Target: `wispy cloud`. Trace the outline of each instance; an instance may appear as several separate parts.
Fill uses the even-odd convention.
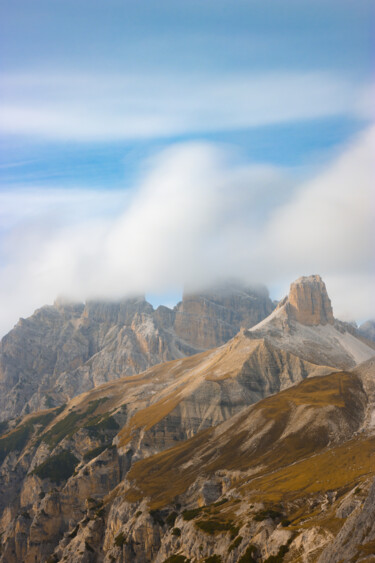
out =
[[[155,156],[148,164],[145,176],[130,192],[41,190],[30,192],[11,190],[0,193],[1,222],[7,227],[2,235],[0,284],[1,332],[9,329],[18,316],[30,314],[33,309],[61,294],[77,299],[101,297],[110,299],[141,292],[169,292],[186,285],[192,287],[203,286],[230,274],[250,282],[283,283],[303,274],[320,273],[325,277],[338,316],[365,318],[375,314],[372,291],[374,279],[372,246],[374,218],[373,194],[374,176],[372,161],[375,138],[375,130],[371,129],[361,136],[313,180],[299,185],[280,168],[250,165],[238,160],[233,152],[208,144],[181,144],[170,148]]]
[[[185,73],[157,74],[52,74],[35,72],[23,74],[4,74],[2,81],[2,101],[0,107],[0,131],[6,134],[31,135],[43,138],[82,141],[154,138],[192,133],[241,128],[356,113],[358,109],[358,100],[362,94],[362,86],[353,85],[353,81],[324,72],[296,73],[291,72],[245,73],[222,73],[218,75],[189,74]]]

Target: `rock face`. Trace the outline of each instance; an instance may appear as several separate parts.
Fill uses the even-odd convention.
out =
[[[330,324],[334,324],[333,309],[332,311],[331,302],[328,296],[325,284],[319,275],[313,275],[306,277],[302,277],[291,284],[288,299],[289,314],[291,318],[302,324],[309,326],[313,326]]]
[[[341,369],[351,369],[356,365],[369,359],[375,355],[375,350],[372,343],[363,339],[361,335],[352,325],[334,319],[330,300],[324,283],[319,276],[303,277],[291,284],[289,295],[282,300],[274,311],[265,319],[249,330],[256,337],[265,338],[276,347],[286,350],[312,363],[320,365],[324,364]]]
[[[0,563],[66,562],[71,563],[158,563],[195,561],[237,563],[241,561],[330,562],[366,561],[374,546],[374,487],[370,488],[375,476],[375,351],[358,337],[355,329],[337,321],[328,322],[323,288],[319,282],[321,301],[313,292],[297,290],[274,311],[251,330],[243,330],[222,346],[191,355],[197,346],[226,338],[232,325],[250,321],[249,303],[263,298],[244,291],[231,297],[226,293],[187,297],[173,310],[161,306],[156,311],[142,298],[114,304],[91,302],[83,306],[58,302],[22,322],[2,341],[2,385],[13,384],[7,399],[12,408],[22,407],[22,398],[31,392],[30,409],[48,396],[52,403],[73,396],[67,404],[0,423]],[[135,374],[142,365],[170,357],[178,357]],[[362,358],[368,360],[349,371],[339,371],[340,365],[357,365]],[[322,324],[316,325],[316,306],[318,302]],[[191,331],[183,315],[196,327]],[[25,369],[20,375],[18,357]],[[74,397],[81,388],[89,391]],[[117,376],[127,368],[127,377]]]
[[[375,341],[375,321],[373,320],[369,320],[360,325],[359,329],[358,329],[360,334],[364,337],[372,341]]]
[[[268,316],[275,307],[269,299],[268,293],[265,288],[250,289],[239,286],[228,285],[218,287],[204,293],[196,294],[184,294],[182,302],[176,308],[174,324],[174,330],[178,337],[189,343],[191,346],[202,349],[209,349],[220,345],[226,342],[231,338],[242,328],[250,328]]]
[[[327,562],[339,545],[341,556],[331,561],[349,561],[362,539],[370,551],[372,544],[373,489],[364,505],[369,482],[375,475],[373,430],[365,424],[368,412],[374,408],[357,373],[338,373],[306,379],[299,384],[241,410],[219,425],[200,428],[195,424],[203,412],[225,412],[231,404],[236,412],[235,397],[228,398],[236,377],[227,389],[218,368],[231,365],[230,358],[219,357],[217,362],[207,352],[200,355],[203,363],[207,361],[205,381],[211,385],[212,404],[198,399],[180,362],[172,362],[162,375],[162,366],[152,367],[153,377],[149,373],[109,383],[71,401],[65,409],[30,415],[0,439],[0,453],[9,448],[1,468],[0,505],[0,562],[7,563],[46,561],[66,561],[72,563],[129,563],[133,561],[164,563],[171,555],[199,561],[206,560],[238,563],[241,559],[259,562],[271,557],[293,561],[316,561],[323,550],[327,549]],[[161,407],[173,389],[179,393],[181,421],[164,414],[165,427],[160,426]],[[189,418],[188,400],[196,405],[192,438],[187,440],[179,433]],[[329,524],[334,519],[336,528],[340,517],[342,529],[332,551],[328,545],[335,539]],[[131,429],[132,451],[121,445],[125,428]],[[245,347],[237,344],[231,352],[234,360],[245,353]],[[351,521],[356,527],[346,555],[345,550]],[[136,433],[134,415],[143,421],[143,433]],[[145,408],[141,401],[150,401],[153,392],[157,402]],[[200,368],[198,362],[190,375],[197,380]],[[26,427],[29,433],[22,443],[15,436],[24,435]],[[162,449],[153,455],[150,443]],[[363,504],[363,518],[355,517]],[[214,395],[215,385],[223,390]],[[138,402],[139,411],[130,413]],[[370,363],[365,370],[374,370]]]
[[[61,404],[78,394],[123,375],[133,375],[159,363],[192,355],[203,350],[221,345],[235,335],[242,326],[251,326],[269,314],[274,306],[265,288],[249,289],[237,286],[228,286],[203,295],[187,296],[173,309],[160,307],[156,310],[141,297],[112,303],[92,301],[85,304],[74,304],[58,301],[52,306],[44,306],[27,319],[21,319],[14,329],[3,338],[0,344],[0,420]]]
[[[338,563],[342,561],[373,561],[375,553],[375,478],[370,489],[367,498],[361,500],[354,505],[349,517],[335,539],[325,548],[317,563]]]

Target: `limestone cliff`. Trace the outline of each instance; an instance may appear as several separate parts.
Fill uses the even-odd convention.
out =
[[[273,306],[266,290],[261,288],[253,290],[230,286],[224,290],[216,289],[212,296],[207,292],[202,296],[187,297],[174,309],[160,307],[156,310],[142,298],[129,299],[117,302],[104,302],[92,301],[85,304],[72,304],[57,300],[53,306],[42,307],[27,319],[21,319],[14,329],[1,340],[0,347],[0,420],[61,404],[67,400],[100,384],[124,375],[133,375],[159,363],[191,355],[203,350],[223,344],[237,333],[242,325],[251,326],[270,312]]]
[[[69,563],[181,563],[298,562],[366,560],[375,540],[371,526],[375,469],[375,369],[374,350],[358,337],[356,330],[336,320],[331,323],[326,299],[298,289],[291,291],[294,310],[288,299],[252,330],[244,330],[220,347],[191,355],[193,341],[177,318],[182,305],[173,310],[161,306],[156,312],[141,298],[118,304],[89,303],[83,306],[60,303],[37,312],[37,317],[24,321],[3,342],[3,381],[10,381],[21,405],[23,386],[40,400],[48,388],[52,402],[74,395],[66,404],[0,423],[0,563],[29,563],[65,561]],[[195,343],[223,337],[218,314],[230,325],[232,305],[222,297],[223,314],[216,299],[184,297],[190,319],[202,319],[202,306],[213,321],[202,320],[202,332]],[[116,372],[168,354],[178,358],[120,378]],[[32,378],[20,377],[15,360],[19,354]],[[342,365],[357,365],[353,371],[339,371]],[[75,397],[80,388],[96,387]],[[317,302],[321,324],[316,324]]]
[[[304,325],[311,326],[333,324],[334,320],[331,302],[328,296],[325,284],[319,275],[314,275],[306,277],[302,277],[291,284],[288,299],[289,314],[291,318]]]
[[[266,289],[262,287],[253,289],[231,284],[226,286],[220,286],[199,294],[193,294],[185,293],[182,302],[177,305],[174,323],[174,330],[177,336],[196,348],[207,349],[221,345],[234,336],[242,328],[250,328],[268,316],[275,307],[270,300]]]
[[[358,373],[337,373],[323,377],[307,378],[301,383],[242,410],[218,426],[205,428],[188,440],[181,441],[178,432],[180,424],[168,429],[175,437],[175,445],[145,459],[122,447],[123,431],[135,416],[128,415],[133,401],[124,404],[125,394],[119,395],[121,381],[113,382],[74,400],[62,411],[55,410],[30,416],[21,423],[30,428],[23,449],[10,451],[3,463],[2,480],[18,470],[18,485],[0,487],[7,495],[0,523],[1,541],[0,563],[33,563],[40,561],[82,563],[198,561],[237,563],[242,560],[262,563],[272,556],[285,562],[314,561],[340,549],[340,560],[346,562],[365,553],[355,541],[365,539],[365,549],[371,549],[374,533],[368,524],[373,504],[373,490],[367,491],[375,475],[373,428],[365,423],[374,407],[363,387],[362,376]],[[146,429],[158,424],[147,409],[139,410]],[[144,374],[133,387],[140,401],[149,376]],[[4,436],[8,445],[16,442],[8,439],[21,429],[17,425]],[[160,437],[148,433],[147,440],[159,444]],[[154,374],[163,386],[160,366]],[[129,377],[125,384],[129,393],[133,389]],[[373,374],[373,363],[363,369]],[[216,385],[220,385],[220,374],[216,374]]]
[[[296,282],[291,284],[289,295],[282,300],[274,311],[265,319],[250,329],[255,337],[265,338],[274,345],[284,350],[288,350],[294,354],[312,363],[329,365],[341,369],[351,369],[356,365],[371,358],[375,355],[375,348],[371,342],[363,339],[360,333],[351,325],[340,321],[334,318],[330,300],[324,283],[318,275],[299,278]]]

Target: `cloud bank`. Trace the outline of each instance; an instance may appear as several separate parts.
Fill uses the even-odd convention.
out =
[[[2,77],[2,92],[0,108],[0,131],[4,134],[23,135],[56,140],[90,142],[108,140],[153,138],[201,132],[237,129],[302,120],[344,115],[363,115],[362,105],[366,103],[366,84],[354,84],[352,80],[321,71],[302,73],[289,71],[258,73],[239,72],[204,75],[173,72],[173,74],[149,73],[100,74],[39,72],[35,70],[31,73],[4,73]]]
[[[299,184],[281,168],[243,163],[231,149],[210,144],[191,143],[175,145],[155,156],[148,163],[142,179],[131,191],[54,190],[35,189],[31,192],[19,189],[0,192],[0,219],[2,227],[0,250],[0,281],[1,333],[9,330],[19,316],[27,316],[34,308],[53,301],[59,294],[73,299],[102,298],[112,299],[145,292],[172,292],[183,287],[197,288],[215,282],[218,278],[237,277],[249,282],[263,282],[285,288],[297,276],[318,273],[324,276],[337,316],[360,319],[375,315],[373,296],[374,277],[373,256],[374,203],[373,198],[374,172],[372,161],[375,146],[375,127],[363,134],[324,170],[309,182]]]

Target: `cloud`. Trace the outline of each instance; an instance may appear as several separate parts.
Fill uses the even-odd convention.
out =
[[[362,113],[363,85],[354,85],[353,81],[324,72],[295,73],[291,72],[245,73],[227,73],[204,75],[173,72],[173,74],[108,74],[40,73],[36,72],[21,74],[4,74],[2,78],[2,102],[0,106],[0,131],[5,134],[24,135],[56,140],[83,141],[154,138],[193,133],[251,127],[331,116]]]
[[[370,129],[346,148],[335,161],[312,180],[299,184],[283,169],[242,162],[230,148],[204,143],[179,144],[163,151],[148,162],[142,179],[132,190],[122,192],[75,190],[9,190],[0,193],[0,217],[3,228],[0,245],[0,282],[1,332],[8,330],[18,317],[30,314],[34,308],[52,302],[58,294],[82,301],[87,298],[115,298],[146,292],[172,292],[184,286],[196,288],[226,277],[238,277],[250,282],[285,285],[300,275],[319,273],[325,278],[338,317],[367,318],[375,314],[373,299],[373,192],[374,178],[371,158],[374,146],[375,130]]]
[[[292,271],[295,276],[315,271],[323,274],[331,292],[336,313],[347,319],[364,318],[375,315],[375,302],[372,289],[375,281],[375,197],[374,193],[375,171],[373,160],[375,149],[375,128],[373,127],[364,133],[350,146],[324,171],[311,181],[303,185],[294,198],[286,204],[276,209],[264,232],[262,251],[267,254],[272,247],[272,269],[289,276]]]

